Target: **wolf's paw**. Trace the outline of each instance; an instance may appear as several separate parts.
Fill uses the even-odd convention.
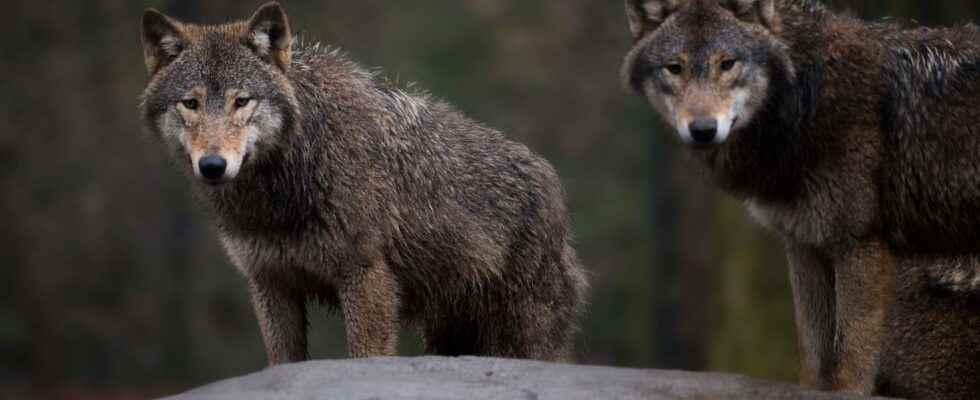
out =
[[[939,289],[942,289],[959,292],[967,292],[980,293],[980,260],[975,257],[958,257],[954,259],[945,259],[939,262],[932,263],[926,270],[929,277],[931,285]]]

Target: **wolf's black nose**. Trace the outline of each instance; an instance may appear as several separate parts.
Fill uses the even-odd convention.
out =
[[[716,119],[710,118],[712,119],[697,119],[690,123],[689,128],[692,137],[695,143],[700,144],[708,144],[712,143],[717,135],[718,127],[718,123]]]
[[[219,156],[215,155],[209,155],[199,160],[199,167],[201,174],[206,178],[212,180],[217,180],[223,177],[227,166],[226,160]]]

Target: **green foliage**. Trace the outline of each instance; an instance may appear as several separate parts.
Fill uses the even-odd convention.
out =
[[[710,348],[709,369],[720,371],[738,371],[754,376],[794,380],[797,374],[796,343],[792,334],[793,314],[790,285],[781,246],[769,235],[744,218],[744,207],[738,202],[725,200],[720,202],[715,215],[714,237],[718,238],[716,251],[721,257],[717,260],[719,279],[713,283],[717,297],[712,311],[713,331],[708,344]],[[744,232],[739,235],[730,235],[731,231]]]

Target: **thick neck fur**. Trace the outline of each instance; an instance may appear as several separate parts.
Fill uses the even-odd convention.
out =
[[[846,143],[849,131],[875,129],[880,121],[843,116],[849,114],[857,116],[872,115],[885,91],[885,86],[878,77],[884,54],[879,39],[894,31],[892,25],[867,23],[852,17],[835,14],[814,3],[804,0],[783,0],[777,6],[781,26],[775,36],[785,45],[793,64],[790,71],[779,65],[770,65],[771,83],[765,107],[757,114],[753,123],[735,136],[733,141],[721,148],[696,153],[708,166],[711,175],[721,187],[739,196],[770,203],[788,204],[814,186],[815,174],[819,165],[828,165]]]
[[[371,205],[356,203],[356,191],[369,191],[382,184],[367,170],[339,169],[337,165],[377,165],[382,157],[379,146],[386,129],[396,125],[385,122],[400,117],[390,110],[400,101],[419,108],[424,100],[389,88],[336,51],[310,46],[297,52],[288,76],[300,107],[294,113],[298,120],[283,125],[292,127],[280,132],[275,144],[263,147],[235,181],[219,187],[198,184],[198,192],[216,215],[221,231],[259,235],[303,235],[320,228],[343,229],[350,222],[342,216],[359,214],[345,212],[344,207]]]

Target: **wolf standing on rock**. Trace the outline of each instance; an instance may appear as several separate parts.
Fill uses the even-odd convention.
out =
[[[315,299],[342,309],[350,355],[357,357],[394,355],[399,327],[404,322],[421,328],[427,352],[445,355],[477,355],[554,360],[567,357],[587,281],[572,249],[562,189],[555,171],[545,160],[495,131],[471,121],[442,101],[396,89],[338,54],[315,45],[294,44],[285,12],[276,2],[261,7],[250,20],[219,26],[199,26],[177,22],[151,9],[142,17],[145,61],[151,77],[140,106],[144,120],[195,178],[194,191],[216,218],[220,237],[235,266],[246,276],[271,365],[307,359],[305,302]]]
[[[892,23],[871,23],[831,12],[812,0],[626,0],[635,45],[626,60],[622,75],[628,86],[644,96],[678,134],[715,183],[746,202],[753,216],[783,237],[790,258],[803,382],[812,387],[913,398],[946,399],[980,399],[980,131],[975,118],[980,109],[980,31],[975,27],[904,30]]]

